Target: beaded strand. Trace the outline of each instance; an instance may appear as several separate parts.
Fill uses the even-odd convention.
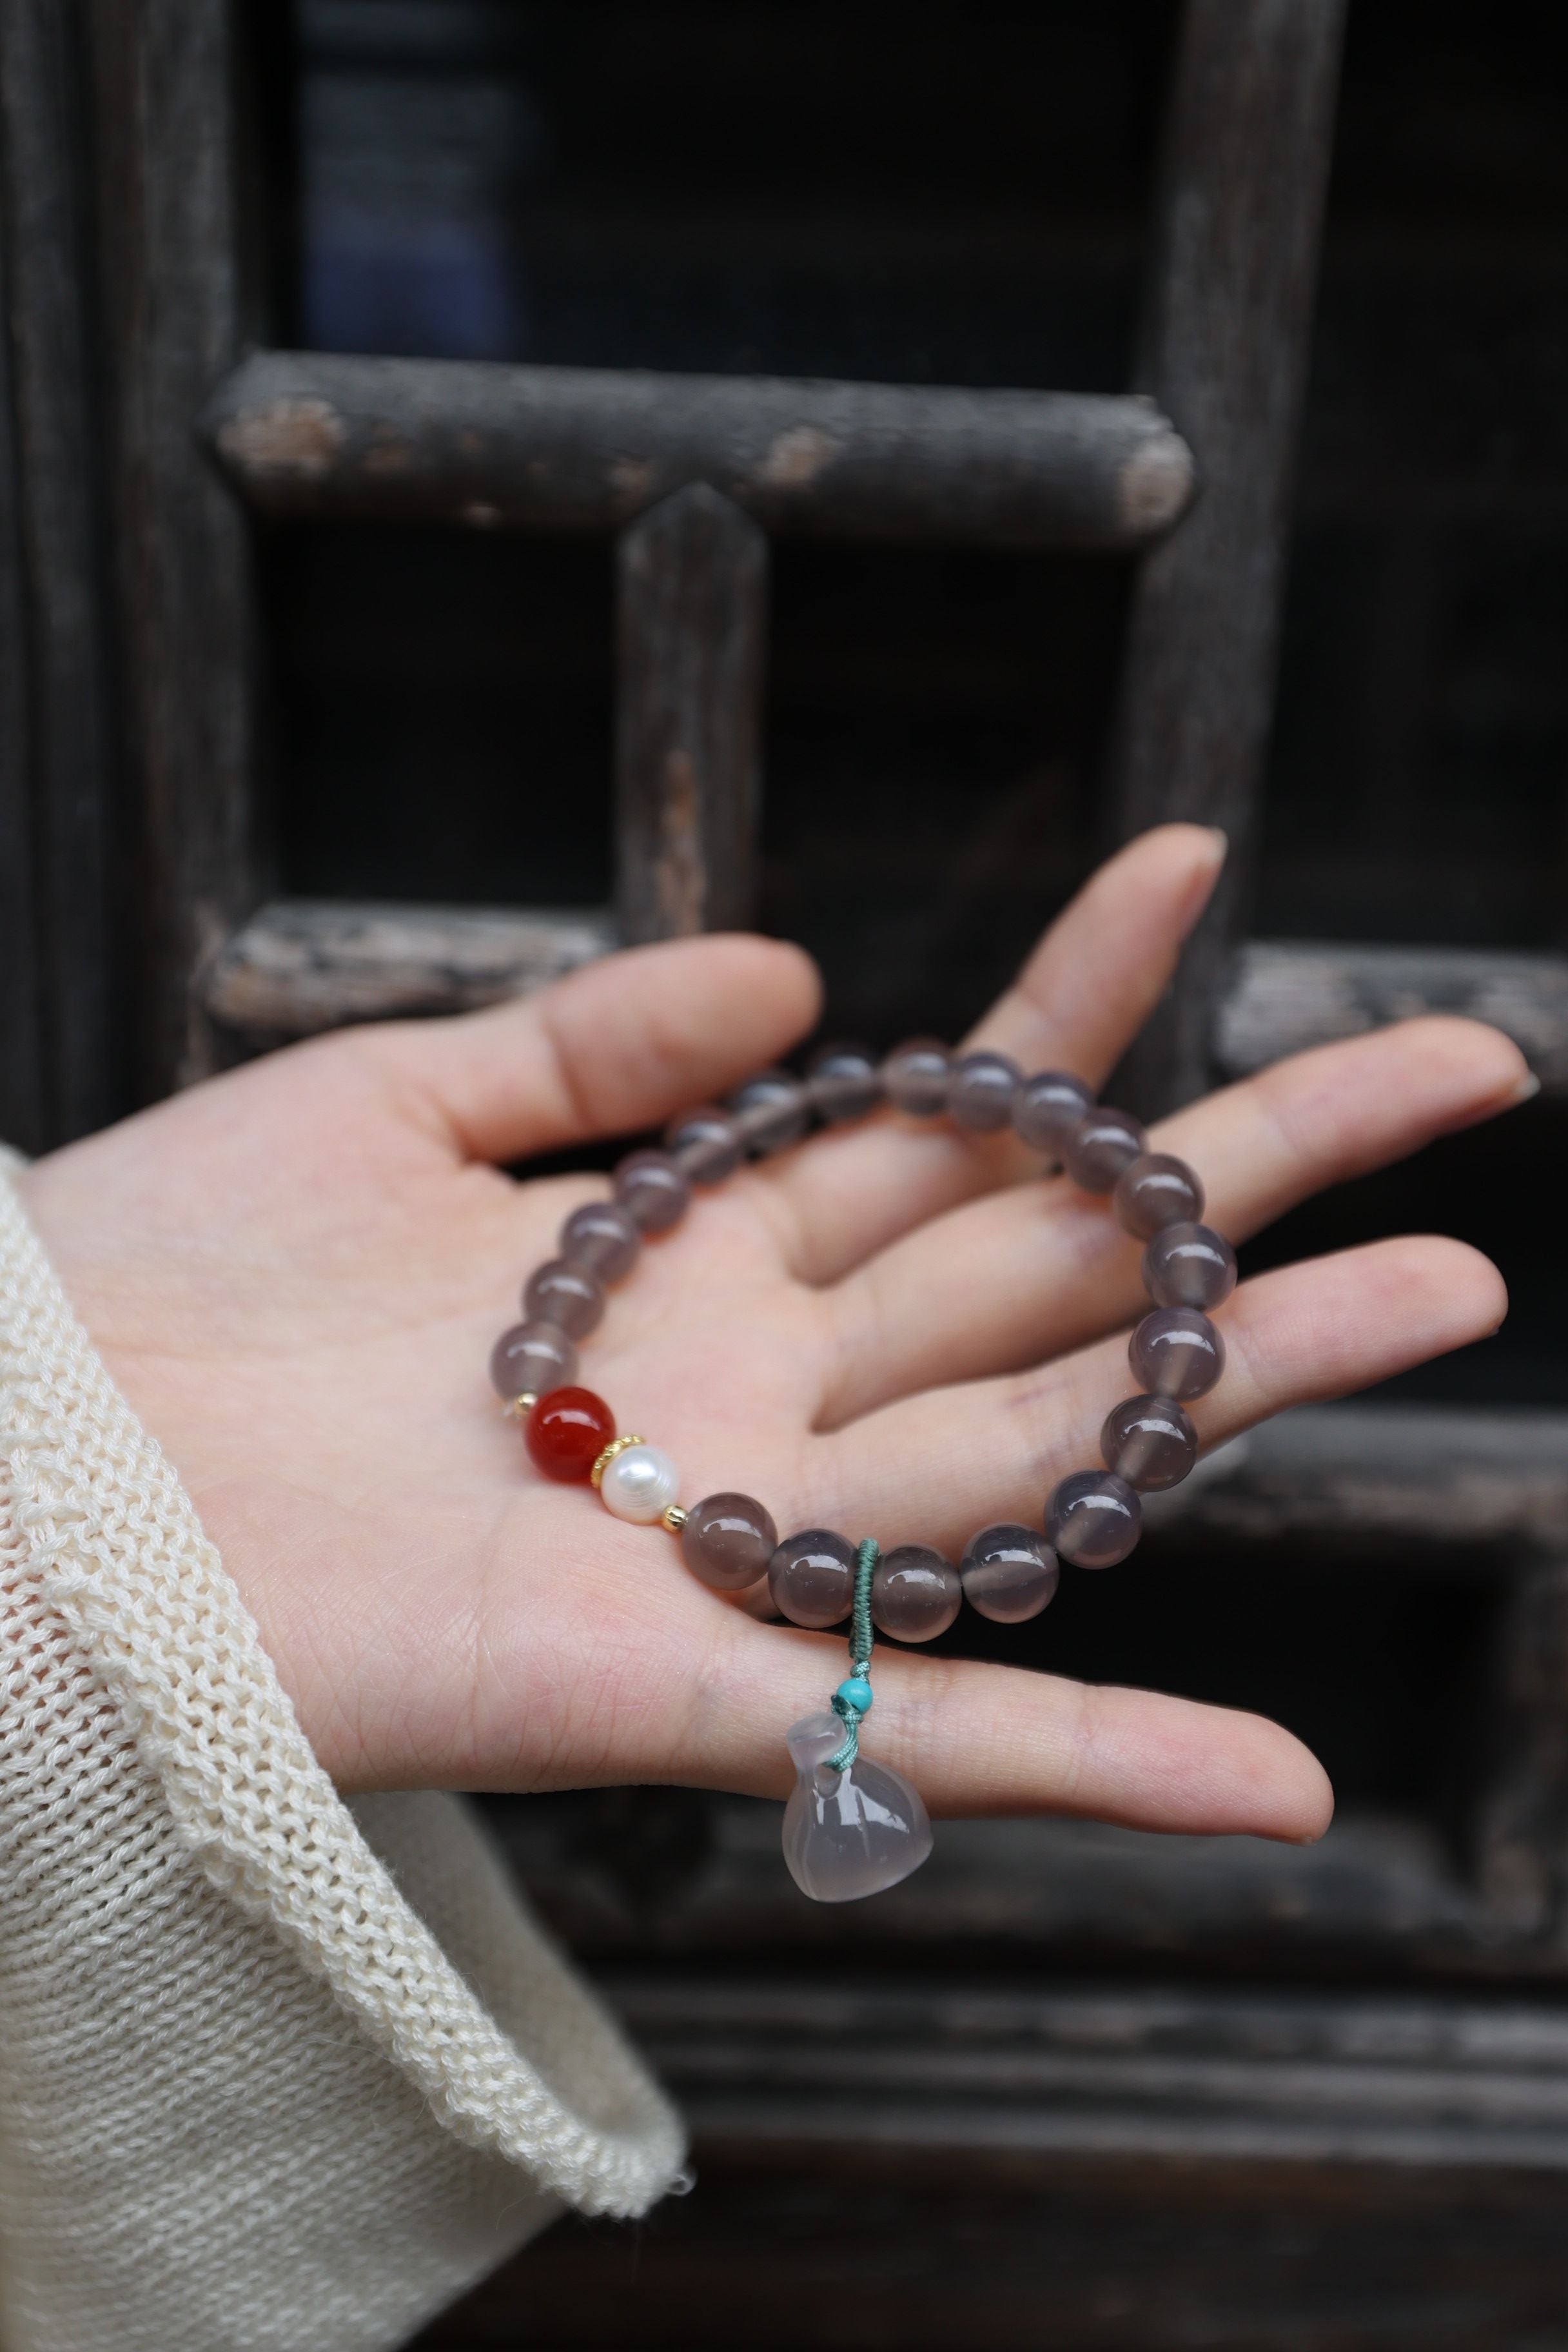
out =
[[[1225,1341],[1208,1316],[1234,1289],[1237,1266],[1231,1244],[1203,1219],[1205,1188],[1183,1160],[1149,1150],[1145,1129],[1126,1113],[1098,1105],[1080,1079],[1056,1070],[1026,1076],[1006,1055],[982,1050],[954,1057],[939,1042],[920,1038],[899,1046],[879,1065],[861,1047],[834,1045],[816,1053],[801,1080],[775,1068],[748,1078],[724,1108],[700,1107],[674,1121],[660,1150],[635,1150],[615,1169],[612,1199],[582,1204],[564,1220],[557,1256],[531,1274],[522,1292],[523,1320],[502,1334],[491,1354],[491,1380],[509,1411],[521,1418],[533,1464],[553,1480],[590,1482],[615,1516],[678,1534],[688,1567],[710,1588],[739,1591],[767,1579],[774,1607],[794,1624],[822,1631],[843,1622],[862,1597],[877,1632],[908,1643],[930,1641],[950,1627],[964,1601],[993,1622],[1019,1623],[1041,1612],[1058,1591],[1060,1560],[1084,1570],[1108,1569],[1131,1554],[1142,1529],[1141,1495],[1177,1485],[1195,1462],[1198,1441],[1184,1405],[1213,1390],[1225,1368]],[[686,1213],[694,1189],[719,1185],[746,1160],[765,1158],[802,1139],[814,1120],[840,1126],[886,1104],[916,1119],[948,1114],[962,1130],[1015,1133],[1087,1192],[1110,1196],[1122,1228],[1145,1244],[1142,1273],[1152,1307],[1132,1332],[1128,1353],[1139,1391],[1111,1407],[1100,1433],[1101,1468],[1068,1473],[1046,1498],[1042,1528],[999,1522],[977,1531],[956,1566],[932,1546],[905,1543],[882,1555],[830,1529],[807,1528],[780,1540],[771,1513],[752,1496],[726,1491],[683,1508],[676,1464],[640,1434],[618,1435],[609,1405],[576,1382],[579,1348],[604,1315],[606,1287],[630,1274],[647,1237],[671,1230]],[[858,1712],[847,1702],[836,1703],[850,1762]],[[849,1682],[870,1691],[859,1664]]]

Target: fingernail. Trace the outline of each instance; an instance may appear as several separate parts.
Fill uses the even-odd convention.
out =
[[[1534,1097],[1541,1091],[1542,1081],[1534,1072],[1528,1072],[1520,1081],[1510,1096],[1509,1107],[1516,1107]]]
[[[1214,845],[1215,864],[1222,862],[1228,853],[1228,833],[1223,828],[1212,826],[1204,828]]]

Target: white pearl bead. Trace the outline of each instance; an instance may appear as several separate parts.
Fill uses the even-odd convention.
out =
[[[658,1446],[641,1443],[623,1448],[604,1470],[600,1486],[601,1499],[613,1514],[626,1521],[652,1525],[679,1496],[679,1472],[669,1455]]]

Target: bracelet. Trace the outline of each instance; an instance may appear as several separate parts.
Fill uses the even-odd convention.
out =
[[[1039,1614],[1057,1591],[1060,1561],[1096,1570],[1125,1559],[1141,1534],[1140,1494],[1177,1485],[1195,1462],[1198,1439],[1183,1404],[1210,1391],[1224,1371],[1225,1342],[1208,1316],[1234,1289],[1237,1267],[1232,1246],[1203,1219],[1203,1183],[1180,1158],[1149,1150],[1144,1129],[1126,1113],[1099,1106],[1080,1079],[1055,1070],[1026,1077],[1006,1055],[981,1050],[954,1057],[935,1040],[905,1043],[879,1064],[859,1046],[825,1047],[800,1078],[772,1069],[749,1079],[724,1107],[688,1112],[668,1130],[663,1150],[637,1150],[615,1169],[612,1199],[583,1204],[564,1220],[558,1255],[531,1275],[521,1294],[524,1320],[504,1332],[491,1353],[491,1379],[508,1411],[521,1417],[533,1465],[552,1479],[589,1483],[615,1516],[678,1534],[687,1566],[711,1589],[738,1591],[767,1580],[775,1609],[795,1625],[821,1631],[850,1620],[849,1670],[826,1709],[794,1725],[785,1739],[798,1776],[783,1824],[785,1861],[803,1893],[823,1902],[855,1899],[895,1885],[925,1860],[932,1843],[925,1805],[904,1774],[859,1754],[860,1726],[873,1701],[869,1676],[874,1634],[923,1643],[949,1628],[964,1601],[994,1622],[1017,1623]],[[1132,1330],[1128,1355],[1140,1391],[1111,1407],[1101,1431],[1102,1468],[1069,1473],[1047,1496],[1043,1529],[1001,1522],[977,1531],[956,1566],[932,1546],[903,1543],[884,1554],[874,1538],[853,1544],[834,1530],[810,1528],[779,1540],[773,1516],[752,1496],[725,1491],[684,1508],[674,1460],[639,1433],[618,1434],[609,1405],[577,1381],[578,1347],[604,1315],[606,1286],[630,1273],[646,1238],[670,1231],[687,1212],[694,1187],[715,1187],[742,1164],[799,1142],[814,1119],[837,1126],[887,1104],[916,1118],[945,1115],[972,1133],[1011,1129],[1087,1192],[1109,1195],[1123,1229],[1145,1243],[1142,1274],[1154,1307]]]

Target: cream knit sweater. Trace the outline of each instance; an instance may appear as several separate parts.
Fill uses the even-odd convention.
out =
[[[246,1610],[172,1470],[107,1378],[24,1216],[0,1160],[0,2346],[20,2352],[364,2352],[395,2344],[568,2204],[591,2213],[640,2213],[668,2187],[683,2156],[678,2120],[608,2019],[531,1921],[458,1801],[432,1793],[341,1801],[307,1743]]]

